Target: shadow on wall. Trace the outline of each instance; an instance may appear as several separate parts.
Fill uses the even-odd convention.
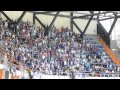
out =
[[[117,35],[117,46],[120,50],[120,35]]]
[[[117,49],[118,48],[117,44],[117,40],[110,40],[111,45],[110,43],[112,49]]]
[[[110,40],[111,44],[111,48],[116,55],[120,58],[120,46],[118,44],[117,40]]]

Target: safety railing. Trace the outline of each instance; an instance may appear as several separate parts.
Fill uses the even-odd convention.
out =
[[[101,79],[101,78],[105,79],[109,78],[116,79],[120,79],[120,72],[108,73],[99,73],[99,74],[91,72],[82,71],[77,73],[65,72],[55,72],[51,74],[43,72],[39,72],[41,73],[38,79],[93,79],[91,78],[96,79]],[[8,64],[9,69],[8,71],[9,71],[8,79],[33,79],[35,78],[30,78],[29,73],[22,67],[18,70],[15,68],[19,67],[17,66],[16,65],[9,62],[8,61],[9,65]],[[5,70],[0,70],[0,79],[6,79],[5,76],[5,71],[7,70],[3,69]],[[17,72],[19,71],[19,75]]]
[[[85,73],[80,73],[82,74],[78,73],[80,74],[76,74],[74,78],[75,79],[111,79],[109,78],[114,79],[120,79],[120,73],[111,73],[99,74]]]

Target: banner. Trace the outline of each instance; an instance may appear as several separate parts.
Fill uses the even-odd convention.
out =
[[[70,77],[68,76],[63,76],[51,75],[41,75],[41,79],[70,79]]]

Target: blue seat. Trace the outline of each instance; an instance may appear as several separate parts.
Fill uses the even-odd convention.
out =
[[[99,48],[103,48],[103,46],[101,45],[99,45]]]
[[[104,48],[98,48],[98,51],[102,52],[103,50],[104,52]]]

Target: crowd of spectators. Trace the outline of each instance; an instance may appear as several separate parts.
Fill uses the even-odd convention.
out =
[[[7,64],[7,60],[17,65],[17,70],[20,70],[20,65],[21,65],[30,69],[30,75],[32,79],[36,78],[36,76],[41,74],[50,75],[69,75],[73,78],[83,77],[87,76],[96,77],[108,77],[106,73],[114,73],[119,71],[119,67],[115,64],[113,63],[111,59],[104,50],[100,50],[99,48],[94,46],[92,42],[87,38],[79,39],[75,33],[67,28],[65,28],[62,26],[60,30],[58,29],[53,25],[48,32],[48,35],[45,35],[45,31],[47,31],[40,27],[37,27],[29,22],[25,22],[21,21],[16,27],[11,23],[6,20],[7,21],[1,21],[0,24],[0,41],[1,45],[0,56],[0,63],[4,64],[6,66],[10,66]],[[2,55],[5,56],[3,60]],[[114,74],[110,75],[113,76],[113,75]]]

